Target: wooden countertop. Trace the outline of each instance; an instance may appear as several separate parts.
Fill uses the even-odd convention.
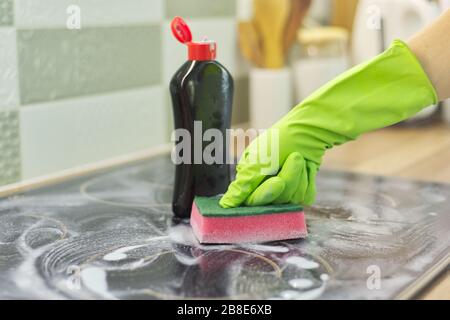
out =
[[[357,140],[329,150],[325,156],[322,168],[388,176],[394,176],[435,182],[450,183],[450,127],[443,124],[438,124],[431,127],[419,128],[389,128],[366,134],[362,136]],[[421,295],[421,299],[450,299],[450,270],[439,278]]]

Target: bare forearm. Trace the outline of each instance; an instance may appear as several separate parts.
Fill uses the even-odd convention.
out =
[[[450,10],[447,10],[444,14],[439,17],[436,21],[412,37],[408,42],[409,46],[421,63],[436,90],[440,100],[444,100],[450,98]]]

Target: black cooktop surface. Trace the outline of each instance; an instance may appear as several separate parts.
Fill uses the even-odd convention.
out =
[[[199,244],[193,236],[187,221],[173,222],[170,206],[174,169],[168,157],[163,156],[55,185],[0,199],[0,298],[39,298],[156,299],[181,298],[316,299],[394,298],[421,282],[424,275],[429,274],[448,257],[450,241],[450,186],[326,171],[319,173],[317,205],[305,209],[310,236],[305,240],[258,244],[208,246]]]

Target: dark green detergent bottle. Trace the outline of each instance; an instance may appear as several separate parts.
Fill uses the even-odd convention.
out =
[[[171,23],[172,32],[177,39],[188,47],[188,61],[183,64],[173,77],[170,83],[170,89],[173,107],[175,130],[183,129],[190,134],[190,153],[185,155],[189,150],[178,148],[177,155],[174,191],[173,195],[172,208],[174,215],[181,218],[189,217],[194,196],[212,196],[221,194],[225,192],[230,182],[230,168],[227,162],[228,157],[227,132],[231,124],[231,115],[233,95],[233,80],[231,74],[216,59],[216,42],[210,41],[192,42],[192,33],[181,17],[175,17]],[[182,136],[175,135],[175,142],[177,146],[186,146],[186,141],[181,145]],[[179,161],[186,158],[190,161]],[[220,133],[221,139],[216,139]]]

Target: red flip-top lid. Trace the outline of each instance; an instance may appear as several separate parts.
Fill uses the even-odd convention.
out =
[[[171,21],[171,26],[172,32],[176,39],[182,43],[188,45],[188,60],[214,60],[216,57],[216,51],[217,47],[216,42],[204,40],[200,42],[192,42],[192,34],[190,29],[184,20],[180,17],[176,17]]]

